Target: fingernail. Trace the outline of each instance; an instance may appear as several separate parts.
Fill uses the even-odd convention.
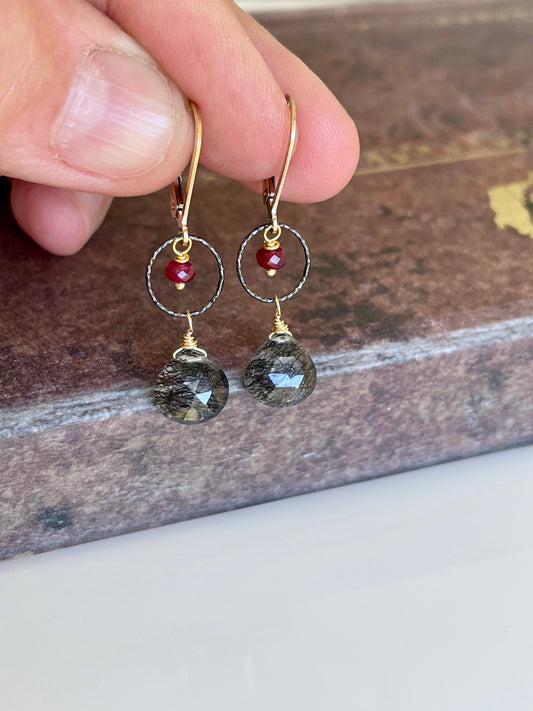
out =
[[[79,209],[87,224],[87,231],[90,236],[99,226],[103,220],[112,201],[111,197],[104,195],[75,191],[65,191],[69,198]]]
[[[159,71],[140,59],[108,51],[96,50],[83,59],[77,69],[71,89],[52,132],[52,146],[61,159],[73,167],[110,177],[123,178],[146,172],[162,161],[172,137],[180,110],[187,112],[184,99],[177,90],[172,91],[166,79]]]

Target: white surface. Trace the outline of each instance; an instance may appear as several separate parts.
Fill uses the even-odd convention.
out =
[[[531,711],[533,707],[533,448],[524,448],[292,499],[0,564],[0,711],[154,711],[174,709],[189,711]]]

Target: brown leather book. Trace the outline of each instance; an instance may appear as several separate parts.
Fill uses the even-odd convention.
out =
[[[461,2],[357,8],[268,16],[264,23],[333,88],[358,124],[363,149],[359,170],[351,184],[337,198],[318,205],[280,204],[280,218],[306,236],[312,255],[311,277],[304,290],[284,306],[283,316],[317,363],[319,385],[302,405],[281,410],[257,405],[242,388],[241,375],[250,356],[268,334],[274,311],[244,295],[232,268],[241,237],[266,219],[261,200],[230,181],[203,171],[199,177],[190,224],[192,232],[214,242],[228,267],[228,280],[219,304],[194,323],[201,343],[231,377],[231,399],[221,415],[200,427],[184,427],[166,420],[153,407],[150,392],[158,372],[178,345],[184,327],[158,311],[145,293],[145,265],[153,249],[175,232],[165,193],[116,201],[102,229],[76,257],[60,258],[41,251],[14,226],[4,199],[0,244],[1,356],[0,379],[0,552],[2,558],[59,547],[383,475],[533,441],[533,55],[531,2],[502,2]]]

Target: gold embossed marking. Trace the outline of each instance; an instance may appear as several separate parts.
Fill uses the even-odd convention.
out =
[[[533,171],[525,181],[494,186],[488,190],[488,196],[491,207],[494,213],[494,221],[498,229],[502,230],[509,227],[518,231],[521,235],[528,236],[533,239],[533,213],[530,207],[530,192],[533,181]]]

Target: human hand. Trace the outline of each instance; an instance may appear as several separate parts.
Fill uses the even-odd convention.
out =
[[[203,124],[202,164],[259,191],[262,179],[278,173],[286,146],[289,116],[284,94],[294,94],[298,111],[297,145],[282,198],[305,203],[329,198],[343,188],[354,172],[358,157],[358,136],[352,120],[320,80],[306,66],[230,0],[18,0],[14,3],[3,0],[0,40],[4,69],[0,77],[0,172],[12,179],[11,203],[14,216],[23,229],[46,249],[58,254],[72,254],[80,248],[101,223],[113,197],[150,193],[171,182],[185,167],[191,154],[194,130],[187,97],[199,106]]]

